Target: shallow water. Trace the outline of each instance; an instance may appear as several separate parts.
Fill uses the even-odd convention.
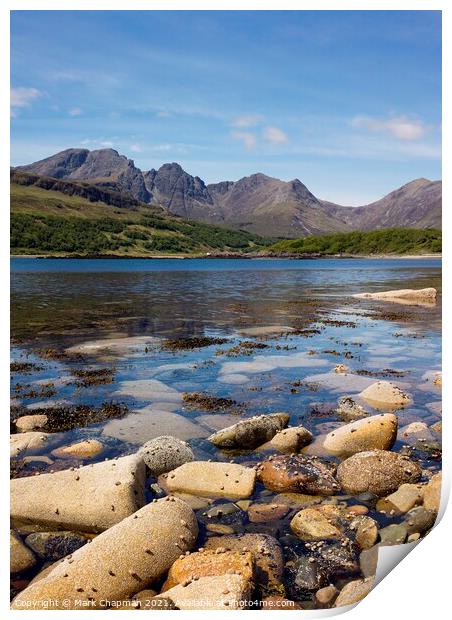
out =
[[[340,396],[355,395],[380,378],[393,380],[413,395],[413,405],[398,411],[399,427],[420,419],[430,425],[440,419],[436,410],[442,394],[426,372],[441,369],[440,304],[427,308],[351,298],[355,292],[434,286],[441,290],[441,262],[435,259],[237,260],[204,259],[166,260],[60,260],[12,259],[12,359],[38,363],[41,368],[28,374],[13,373],[11,386],[16,410],[12,417],[56,403],[98,405],[109,400],[127,405],[127,416],[60,433],[49,449],[83,438],[99,438],[107,448],[96,460],[132,452],[148,438],[171,433],[189,441],[198,457],[240,462],[259,461],[261,453],[223,454],[205,439],[213,431],[253,414],[288,411],[291,425],[303,424],[317,436],[341,424],[331,411]],[[235,401],[223,411],[187,407],[181,398],[185,392],[201,392]],[[161,346],[165,339],[204,336],[227,338],[227,343],[173,352]],[[114,382],[90,387],[74,386],[74,369],[112,368]],[[257,326],[281,326],[298,330],[257,339],[239,332]],[[74,462],[51,457],[55,464],[22,464],[19,475],[73,466]],[[63,350],[81,345],[83,358],[42,359],[41,349]],[[262,524],[262,531],[284,537],[289,535],[287,518],[279,523]],[[425,469],[439,470],[440,462],[437,453],[417,455]],[[229,351],[245,340],[266,344],[266,348]],[[86,342],[115,339],[110,348],[83,349]],[[236,530],[260,531],[256,524],[247,524],[246,519],[233,524]],[[345,363],[350,369],[346,376],[332,372],[336,364]],[[369,502],[370,514],[383,525],[387,522]],[[381,373],[386,368],[403,374],[396,380]],[[257,484],[255,498],[268,498],[269,493]],[[363,498],[347,498],[347,503],[363,503]],[[370,371],[376,375],[369,377],[361,371]]]

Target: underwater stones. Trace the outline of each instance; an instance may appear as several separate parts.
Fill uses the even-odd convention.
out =
[[[62,471],[23,478],[19,478],[11,480],[11,517],[14,524],[33,524],[40,529],[66,529],[94,532],[99,532],[109,528],[140,508],[144,502],[144,488],[145,466],[142,460],[134,455]]]
[[[290,524],[291,529],[298,538],[305,541],[317,541],[329,539],[336,539],[341,538],[342,532],[336,526],[331,523],[332,519],[327,518],[321,511],[314,508],[307,508],[298,512],[293,518]]]
[[[195,552],[182,558],[176,560],[169,570],[167,578],[163,586],[162,591],[163,592],[185,581],[208,576],[217,576],[234,573],[239,574],[247,580],[251,582],[253,579],[253,557],[250,552],[228,551],[218,548],[215,550],[206,550],[202,552]]]
[[[288,333],[294,332],[295,329],[287,326],[273,325],[271,326],[264,326],[245,328],[237,330],[238,334],[245,337],[264,337],[279,336]]]
[[[120,356],[135,351],[143,350],[148,346],[158,343],[160,339],[149,336],[134,336],[132,337],[124,337],[103,339],[88,341],[68,348],[64,351],[70,355],[74,354],[89,355],[107,355]]]
[[[31,568],[35,565],[36,561],[35,557],[31,549],[30,549],[25,545],[17,534],[12,530],[10,530],[10,573],[14,574],[23,572]]]
[[[131,380],[120,382],[119,387],[113,394],[117,396],[131,396],[139,400],[145,400],[153,402],[161,402],[178,403],[182,401],[182,395],[175,389],[156,379],[148,379],[144,380]]]
[[[338,407],[336,409],[336,413],[340,419],[346,422],[350,422],[355,420],[360,419],[368,415],[368,412],[351,397],[349,396],[344,396],[339,399],[338,403]]]
[[[258,478],[267,489],[281,493],[290,491],[316,495],[334,495],[340,491],[340,487],[333,475],[334,466],[322,462],[316,457],[301,454],[299,455],[285,455],[271,456],[260,464],[257,470]]]
[[[28,604],[35,609],[43,608],[49,599],[54,599],[58,608],[69,609],[80,609],[79,601],[88,608],[102,608],[102,601],[121,601],[144,589],[163,576],[179,556],[192,548],[198,533],[196,518],[192,510],[183,502],[175,498],[166,498],[149,504],[124,519],[60,562],[44,577],[20,593],[12,603],[12,608],[19,609]]]
[[[89,539],[77,533],[69,531],[54,531],[52,532],[35,532],[28,535],[25,540],[26,544],[41,558],[53,562],[59,560],[75,551],[87,543]]]
[[[311,556],[303,555],[294,561],[288,562],[286,566],[286,576],[288,592],[291,597],[297,599],[307,599],[311,598],[313,592],[317,591],[328,583],[327,577],[316,559]]]
[[[144,444],[140,449],[138,453],[140,455],[153,476],[158,476],[174,469],[187,462],[194,461],[194,453],[186,442],[172,436],[160,436]]]
[[[375,545],[378,537],[378,527],[376,521],[370,517],[366,516],[358,516],[350,523],[350,529],[355,530],[355,542],[359,545],[360,549],[365,550],[369,549]]]
[[[345,585],[340,592],[334,604],[334,607],[338,607],[355,604],[367,596],[372,589],[374,581],[374,577],[368,577],[368,578],[352,581]]]
[[[103,451],[104,447],[102,443],[94,439],[90,439],[67,446],[59,447],[52,451],[53,456],[61,458],[80,458],[85,459],[94,457],[98,455]]]
[[[265,448],[268,449],[275,449],[284,453],[292,453],[297,452],[310,443],[312,442],[313,436],[307,429],[302,426],[292,427],[279,431],[268,443],[261,446],[261,449]]]
[[[207,438],[216,446],[223,448],[242,448],[253,449],[267,441],[271,440],[277,432],[287,426],[289,419],[289,415],[285,413],[276,413],[266,415],[256,416],[239,422],[229,427],[223,429]]]
[[[205,438],[209,433],[207,430],[185,417],[168,410],[163,405],[156,407],[152,405],[134,411],[120,419],[109,420],[102,430],[102,434],[111,437],[130,443],[141,446],[144,442],[165,435],[177,437],[182,440],[186,440],[194,438]]]
[[[205,546],[206,549],[219,549],[232,550],[242,552],[249,552],[253,555],[255,566],[255,579],[256,583],[268,589],[277,588],[280,584],[283,575],[284,565],[283,555],[281,546],[277,539],[267,534],[257,533],[245,533],[245,534],[214,537],[207,539]]]
[[[256,475],[255,470],[238,464],[214,462],[196,461],[186,463],[167,474],[163,474],[159,479],[159,483],[170,492],[179,492],[208,497],[227,497],[231,499],[247,498],[253,493]]]
[[[423,499],[423,504],[426,509],[437,513],[439,512],[441,496],[441,490],[442,476],[441,472],[433,476],[428,483],[424,488]]]
[[[408,458],[397,453],[381,450],[374,450],[357,453],[342,462],[338,467],[336,476],[344,491],[352,495],[369,492],[378,496],[384,496],[397,490],[402,483],[415,483],[420,479],[422,471],[419,466]]]
[[[413,403],[410,395],[406,393],[395,384],[389,381],[378,381],[369,386],[361,392],[359,396],[364,399],[377,408],[383,408],[387,406],[392,407],[399,407]]]
[[[163,597],[172,601],[177,609],[184,610],[193,610],[197,609],[208,610],[240,610],[244,609],[251,593],[252,584],[240,575],[234,574],[226,574],[228,575],[210,576],[203,577],[197,580],[175,586],[152,600],[157,601]]]
[[[328,585],[318,590],[315,594],[315,598],[316,602],[320,608],[328,608],[334,601],[338,595],[338,591],[336,587],[332,585]]]
[[[10,435],[10,457],[19,457],[29,452],[38,452],[46,447],[48,442],[52,438],[52,434],[35,431],[31,431],[29,432],[23,432],[16,434]]]
[[[21,433],[29,431],[33,431],[44,428],[49,418],[45,415],[27,415],[21,416],[15,420],[16,430]]]
[[[248,509],[248,518],[253,523],[262,523],[275,520],[283,519],[289,510],[289,506],[285,504],[271,503],[254,503]]]
[[[407,512],[415,506],[421,503],[423,498],[425,486],[414,484],[402,484],[396,491],[385,498],[377,502],[377,510],[388,513],[394,514],[398,514]]]
[[[324,447],[330,453],[336,456],[350,456],[355,453],[373,449],[389,450],[393,445],[396,439],[397,433],[397,417],[392,414],[383,414],[365,418],[340,427],[329,433],[324,440]]]

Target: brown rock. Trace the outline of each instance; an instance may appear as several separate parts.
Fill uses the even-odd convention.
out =
[[[423,497],[423,504],[425,509],[434,512],[438,513],[440,505],[441,493],[442,474],[438,473],[433,476],[425,487]]]
[[[33,431],[44,428],[49,418],[45,415],[37,415],[27,415],[21,416],[15,420],[16,427],[18,432],[22,432]]]
[[[295,535],[302,540],[307,541],[316,541],[330,539],[338,539],[342,537],[342,531],[331,522],[334,520],[325,515],[321,510],[314,508],[307,508],[298,512],[291,521],[290,526]]]
[[[18,535],[12,530],[10,530],[10,573],[14,574],[23,572],[31,568],[35,565],[36,561],[34,554],[22,541]]]
[[[247,533],[245,534],[231,536],[213,537],[208,539],[205,544],[206,549],[214,549],[223,548],[227,550],[233,550],[241,552],[251,552],[253,556],[255,565],[255,582],[267,589],[278,588],[282,579],[284,567],[284,561],[281,547],[278,541],[274,538],[266,534],[254,533]]]
[[[66,446],[60,447],[52,451],[52,455],[59,458],[79,458],[83,459],[95,457],[102,452],[104,447],[102,443],[94,439],[87,440]]]
[[[286,515],[289,510],[289,506],[288,505],[273,503],[265,504],[264,502],[259,504],[252,504],[248,510],[248,517],[251,522],[258,523],[282,519]]]
[[[415,483],[420,479],[422,472],[421,468],[408,458],[397,453],[380,450],[361,452],[350,457],[341,463],[337,470],[337,478],[345,492],[354,495],[369,492],[379,496],[383,496],[396,490],[403,483]]]
[[[154,604],[161,598],[171,599],[178,610],[240,610],[245,608],[251,592],[251,583],[239,575],[233,574],[217,576],[207,576],[191,582],[177,585],[167,591],[162,595],[153,599]]]
[[[284,453],[294,453],[298,452],[312,441],[313,437],[311,433],[307,429],[302,426],[297,427],[293,427],[285,429],[277,433],[268,443],[261,446],[261,448],[277,450]]]
[[[402,484],[395,492],[383,499],[377,502],[377,510],[388,513],[399,514],[407,512],[412,508],[422,502],[424,489],[423,485],[409,484]]]
[[[372,404],[375,408],[396,407],[396,408],[413,403],[410,395],[406,393],[395,384],[388,381],[379,381],[372,384],[362,391],[359,396]]]
[[[196,552],[177,560],[171,567],[162,589],[162,593],[173,587],[186,581],[196,580],[198,578],[209,576],[219,576],[227,574],[239,574],[249,582],[253,581],[253,557],[250,552],[228,551],[218,548],[215,550],[206,550],[202,552]]]
[[[341,490],[333,475],[333,468],[316,457],[301,454],[297,455],[270,457],[261,463],[258,469],[258,478],[268,489],[278,492],[298,492],[316,495],[333,495]]]
[[[323,608],[327,608],[332,605],[337,596],[339,592],[334,585],[329,585],[318,590],[315,595],[316,602],[317,602],[319,607]]]

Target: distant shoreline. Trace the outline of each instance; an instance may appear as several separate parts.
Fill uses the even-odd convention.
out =
[[[409,254],[405,255],[392,254],[372,255],[320,255],[316,256],[298,255],[275,255],[271,254],[265,255],[241,255],[237,254],[219,255],[137,255],[133,256],[117,255],[51,255],[37,254],[33,255],[27,254],[11,254],[10,259],[20,258],[33,259],[62,259],[99,260],[103,259],[128,260],[145,259],[149,260],[172,259],[180,260],[193,259],[226,259],[235,260],[239,259],[256,260],[269,260],[273,259],[282,260],[305,260],[328,259],[404,259],[408,260],[421,259],[442,259],[442,254],[425,254],[413,255]]]

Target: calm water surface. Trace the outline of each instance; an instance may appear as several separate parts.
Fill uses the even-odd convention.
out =
[[[134,452],[147,439],[169,433],[188,440],[200,459],[259,461],[259,453],[222,454],[205,439],[212,431],[254,414],[288,411],[292,425],[303,424],[318,437],[341,424],[332,411],[342,395],[356,396],[368,385],[385,376],[387,368],[402,374],[395,380],[413,395],[414,405],[398,412],[400,427],[419,419],[431,424],[439,420],[440,389],[431,379],[441,365],[440,306],[422,307],[353,299],[350,294],[358,292],[434,286],[441,290],[441,264],[439,260],[217,260],[58,260],[12,259],[12,359],[40,363],[40,369],[29,374],[12,374],[12,390],[15,415],[56,405],[97,405],[111,401],[126,404],[130,412],[124,417],[56,434],[54,446],[92,437],[100,439],[107,449],[97,459]],[[91,341],[145,336],[149,341],[129,341],[128,347],[83,354],[83,359],[42,359],[42,349],[64,350]],[[227,338],[224,344],[173,352],[161,347],[166,338],[209,336]],[[220,412],[185,406],[182,394],[200,392],[234,401],[232,407]],[[107,368],[113,369],[113,383],[88,387],[74,385],[74,370]],[[260,341],[240,333],[242,329],[276,325],[295,328],[299,333],[288,333]],[[54,458],[54,465],[28,464],[20,475],[73,465]],[[440,466],[438,454],[417,453],[425,469],[437,470]],[[267,347],[252,350],[232,349],[244,340],[263,343]],[[283,520],[272,527],[278,537],[289,536],[288,522]],[[237,518],[236,531],[256,530],[256,525]],[[370,513],[382,526],[386,522],[369,500]],[[334,367],[341,362],[350,368],[346,376],[334,373]],[[264,488],[257,484],[255,499],[266,497]],[[363,503],[363,498],[347,498],[348,503]],[[52,385],[50,398],[41,389]]]

